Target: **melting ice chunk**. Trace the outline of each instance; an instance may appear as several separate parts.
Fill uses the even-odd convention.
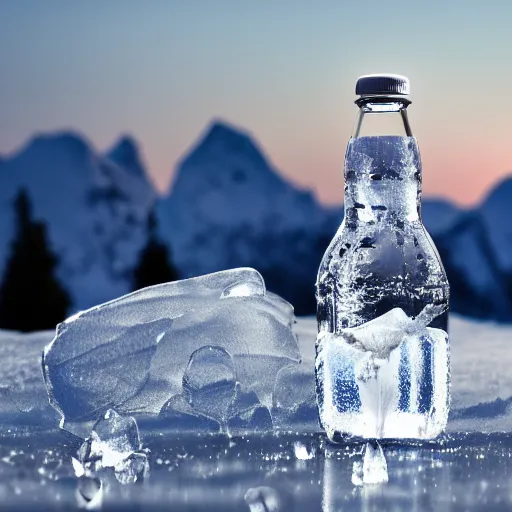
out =
[[[267,292],[261,275],[253,269],[241,268],[146,288],[75,315],[58,326],[55,339],[43,350],[43,371],[51,404],[62,414],[62,427],[85,437],[84,423],[94,421],[112,407],[122,414],[157,414],[168,406],[169,400],[183,393],[183,378],[193,354],[207,345],[220,347],[231,357],[236,377],[244,393],[255,392],[259,402],[268,408],[272,406],[272,394],[277,373],[283,367],[301,360],[296,338],[291,329],[294,319],[292,306],[279,297]],[[206,391],[205,386],[196,389]]]
[[[352,483],[357,486],[372,484],[382,484],[388,482],[388,476],[387,463],[381,446],[377,443],[367,443],[364,451],[363,460],[354,462],[352,476]]]
[[[241,435],[249,433],[272,431],[273,423],[269,409],[260,403],[255,392],[250,392],[246,393],[242,391],[239,383],[237,383],[237,387],[235,399],[232,404],[229,411],[229,417],[227,425],[227,430],[230,435]]]
[[[78,460],[73,459],[73,466],[78,477],[89,477],[106,468],[113,468],[116,478],[122,483],[132,483],[142,479],[147,475],[149,468],[146,454],[142,449],[137,424],[134,418],[120,416],[115,410],[108,410],[104,416],[95,424],[90,437],[85,440],[78,452]]]
[[[219,422],[214,419],[204,415],[192,407],[187,399],[182,395],[176,395],[165,403],[162,407],[159,416],[164,422],[166,430],[173,430],[179,432],[203,432],[216,433],[221,430],[221,426]]]
[[[134,452],[124,459],[121,463],[117,464],[114,468],[116,478],[122,485],[131,484],[142,481],[146,478],[149,472],[149,465],[146,453],[138,452]]]
[[[88,457],[92,460],[99,459],[103,467],[113,467],[133,452],[141,448],[139,433],[136,421],[131,417],[123,417],[113,410],[108,410],[104,417],[97,422],[92,431],[89,444],[90,450]]]

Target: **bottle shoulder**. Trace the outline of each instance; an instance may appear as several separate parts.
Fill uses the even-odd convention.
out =
[[[437,250],[433,241],[421,221],[407,223],[361,226],[356,229],[348,229],[343,222],[324,254],[320,265],[317,279],[318,283],[327,278],[335,278],[338,282],[343,281],[347,284],[361,275],[372,275],[380,278],[408,280],[419,285],[448,285],[446,275]]]
[[[449,285],[442,265],[431,239],[420,221],[402,225],[398,228],[383,225],[351,230],[342,225],[326,252],[320,266],[317,281],[317,318],[322,328],[334,332],[341,328],[357,326],[374,319],[396,308],[400,308],[407,316],[414,318],[428,305],[435,305],[446,311],[431,326],[445,328],[449,299]]]

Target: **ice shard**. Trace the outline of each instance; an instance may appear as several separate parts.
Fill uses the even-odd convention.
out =
[[[389,479],[388,473],[387,464],[382,448],[378,442],[373,441],[372,443],[367,443],[364,449],[364,453],[361,460],[353,462],[352,481],[353,485],[358,486],[387,483]]]
[[[101,471],[107,468],[112,468],[118,481],[123,484],[134,483],[138,481],[142,481],[149,471],[149,465],[146,451],[142,450],[139,432],[137,424],[133,417],[119,415],[115,410],[108,410],[105,414],[94,426],[89,437],[83,442],[78,452],[78,458],[73,460],[73,466],[78,477],[93,477]]]

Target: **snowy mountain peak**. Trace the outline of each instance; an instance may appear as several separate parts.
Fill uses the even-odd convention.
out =
[[[316,237],[327,215],[312,193],[302,190],[282,177],[266,158],[258,145],[248,133],[216,120],[205,131],[198,143],[177,167],[171,194],[159,202],[157,212],[161,237],[170,244],[177,265],[185,276],[199,275],[221,269],[247,265],[269,268],[283,264],[294,249],[286,250],[287,246],[302,245],[296,260],[297,269],[308,266],[310,277],[314,275],[321,255],[310,256],[309,251],[316,246]]]
[[[230,124],[224,121],[216,119],[212,121],[206,130],[206,134],[203,143],[235,143],[233,144],[250,142],[250,136],[245,131]]]
[[[20,154],[27,154],[55,158],[58,156],[70,158],[74,160],[82,160],[93,156],[93,151],[91,145],[87,139],[81,135],[70,131],[56,132],[46,134],[40,134],[31,139],[25,147],[21,149]]]
[[[497,255],[498,263],[502,270],[512,274],[512,226],[506,221],[512,217],[512,175],[501,181],[493,188],[480,208],[492,246]]]
[[[206,216],[210,221],[231,227],[235,224],[249,224],[262,226],[263,218],[270,219],[275,223],[277,218],[286,223],[301,224],[305,221],[310,221],[312,217],[316,219],[319,208],[314,197],[285,180],[266,158],[258,145],[248,133],[219,121],[214,121],[205,131],[188,155],[179,163],[172,188],[171,202],[188,217],[196,219]]]
[[[135,139],[128,135],[125,135],[121,137],[107,153],[106,156],[116,164],[137,176],[144,177],[146,176],[145,169],[141,159],[139,147]]]
[[[507,207],[508,208],[511,203],[512,197],[512,175],[509,175],[502,180],[497,183],[491,190],[487,196],[483,204],[483,208],[490,205]]]
[[[146,176],[133,175],[133,171],[98,153],[85,137],[69,132],[60,132],[37,136],[31,140],[14,155],[0,164],[0,237],[4,242],[0,247],[0,272],[4,264],[14,232],[12,201],[20,189],[26,189],[32,204],[35,218],[46,222],[51,247],[59,256],[59,276],[66,285],[73,299],[74,307],[81,308],[105,301],[129,290],[128,276],[147,238],[146,226],[148,213],[152,208],[157,195]]]
[[[207,158],[221,158],[225,157],[243,159],[251,164],[261,168],[267,168],[269,165],[262,152],[253,139],[250,134],[223,121],[218,120],[214,120],[206,129],[197,144],[183,161],[183,164],[190,163]]]

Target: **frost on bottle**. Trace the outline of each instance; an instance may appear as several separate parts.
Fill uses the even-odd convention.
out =
[[[421,164],[417,142],[411,131],[407,115],[409,84],[407,78],[396,75],[368,75],[357,80],[356,91],[359,111],[353,135],[348,144],[345,163],[345,213],[343,222],[323,257],[317,277],[317,315],[319,331],[316,346],[316,386],[321,424],[332,441],[351,435],[366,438],[434,438],[446,427],[450,398],[449,345],[447,332],[449,285],[437,251],[421,220]]]

